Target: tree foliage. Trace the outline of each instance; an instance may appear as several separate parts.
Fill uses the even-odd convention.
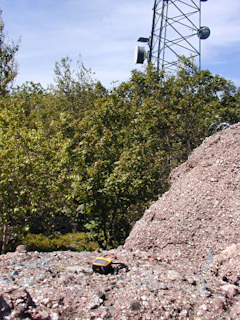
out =
[[[17,44],[13,42],[11,44],[7,44],[6,42],[4,30],[4,23],[2,17],[2,12],[0,8],[0,95],[4,95],[7,93],[9,85],[12,83],[17,74],[17,66],[15,60],[15,55],[19,48],[19,40]]]

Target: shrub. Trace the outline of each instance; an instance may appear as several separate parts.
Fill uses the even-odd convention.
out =
[[[22,244],[26,245],[27,249],[30,251],[51,252],[52,251],[64,251],[68,250],[80,252],[83,251],[93,251],[100,247],[96,242],[89,240],[85,233],[68,233],[64,235],[59,234],[55,234],[49,237],[42,234],[29,234],[23,239]]]

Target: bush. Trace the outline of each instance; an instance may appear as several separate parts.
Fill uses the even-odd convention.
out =
[[[93,251],[100,247],[96,242],[89,240],[85,233],[69,233],[64,235],[59,234],[55,234],[49,237],[42,234],[29,234],[23,239],[22,244],[26,245],[27,249],[30,251],[48,252],[55,251],[64,251],[68,250],[80,252],[83,251]]]

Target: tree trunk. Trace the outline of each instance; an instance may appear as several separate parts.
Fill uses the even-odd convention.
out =
[[[4,254],[6,250],[7,238],[7,225],[5,224],[3,224],[2,240],[2,242],[1,254]]]

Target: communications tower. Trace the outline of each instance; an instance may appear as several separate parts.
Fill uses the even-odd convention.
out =
[[[206,2],[208,0],[155,0],[154,2],[151,34],[149,38],[141,37],[137,41],[142,43],[141,46],[137,46],[135,50],[135,63],[143,64],[144,60],[147,59],[148,63],[152,63],[156,68],[158,72],[163,69],[170,72],[174,71],[179,57],[184,56],[188,58],[192,57],[201,69],[201,40],[207,39],[210,34],[210,28],[201,25],[201,8],[202,2]],[[146,52],[144,44],[148,46],[148,51]]]

